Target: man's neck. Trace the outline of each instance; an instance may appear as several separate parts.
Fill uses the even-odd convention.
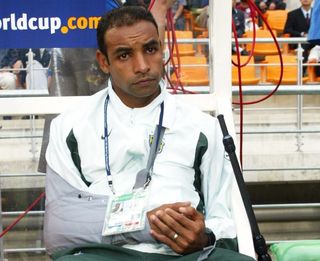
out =
[[[301,6],[302,9],[307,12],[311,9],[311,6]]]
[[[141,108],[146,106],[150,104],[156,97],[160,95],[161,91],[160,85],[158,90],[159,91],[148,97],[137,99],[133,99],[122,92],[112,87],[113,90],[118,97],[122,102],[124,104],[128,107],[133,109],[134,108]]]

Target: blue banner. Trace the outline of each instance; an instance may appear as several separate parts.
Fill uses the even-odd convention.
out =
[[[308,34],[308,41],[312,43],[320,45],[320,26],[319,28],[320,22],[320,0],[316,0],[313,7],[311,19],[311,25]]]
[[[119,7],[117,0],[0,0],[0,48],[61,48],[96,47],[96,30],[100,17],[106,12],[115,8]]]

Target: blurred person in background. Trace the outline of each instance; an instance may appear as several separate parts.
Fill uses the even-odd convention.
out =
[[[254,26],[257,28],[255,29],[259,29],[260,26],[262,26],[262,19],[258,16],[256,12],[252,13],[248,3],[247,0],[240,0],[240,2],[237,2],[236,5],[236,9],[240,10],[244,13],[245,17],[245,31],[252,31]],[[253,24],[252,15],[255,19],[255,24]]]
[[[176,30],[185,30],[185,24],[186,22],[183,14],[185,7],[186,9],[187,4],[186,0],[176,0],[172,7],[173,20],[174,24]]]
[[[36,49],[9,49],[6,54],[1,61],[0,68],[5,68],[15,74],[17,79],[16,84],[16,88],[21,89],[26,89],[27,86],[26,81],[27,74],[27,70],[21,70],[24,68],[31,67],[28,63],[28,55],[31,50],[33,57],[33,62],[34,60],[33,66],[39,69],[34,71],[35,79],[41,74],[47,75],[47,71],[41,69],[48,67],[51,57],[51,50],[43,48],[38,48]],[[42,83],[35,80],[34,84]],[[46,75],[45,77],[39,77],[42,79],[46,79]],[[45,84],[46,88],[47,86],[46,82]],[[30,87],[30,82],[29,85]]]
[[[308,58],[308,63],[318,63],[319,65],[314,67],[315,73],[318,78],[320,75],[320,45],[315,45],[310,51]]]
[[[0,88],[4,90],[5,89],[16,89],[16,86],[20,86],[20,81],[19,81],[17,76],[19,72],[18,69],[20,69],[22,65],[19,63],[15,63],[15,60],[11,62],[10,57],[13,55],[17,56],[17,49],[1,49],[1,53],[0,68],[1,69],[0,74]]]
[[[257,0],[259,1],[255,1],[255,3],[263,13],[267,11],[268,10],[282,10],[286,9],[286,1],[282,0]]]
[[[245,16],[244,12],[236,8],[236,0],[232,0],[232,18],[235,26],[237,38],[241,38],[245,32]],[[243,55],[248,55],[248,52],[244,49],[241,47],[239,47],[240,54]],[[236,49],[235,44],[232,44],[232,53],[234,54],[236,53]],[[234,37],[234,33],[232,30],[232,37]]]
[[[300,0],[301,5],[300,7],[289,12],[287,18],[284,30],[284,34],[289,34],[291,38],[292,37],[307,37],[310,26],[310,22],[312,14],[312,4],[313,0]],[[303,63],[307,62],[310,49],[314,47],[314,45],[309,43],[305,43],[301,45],[303,49]],[[298,44],[290,44],[289,46],[292,50],[297,48]],[[302,70],[306,71],[305,66]]]

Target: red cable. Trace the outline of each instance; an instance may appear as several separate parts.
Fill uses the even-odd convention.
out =
[[[185,89],[180,79],[181,77],[181,65],[179,51],[175,31],[173,19],[172,9],[170,8],[167,13],[166,15],[167,21],[167,38],[168,42],[169,56],[168,60],[164,62],[164,68],[171,60],[173,71],[177,79],[176,85],[172,83],[168,74],[169,73],[165,73],[165,77],[166,77],[172,90],[172,93],[178,93],[180,90],[183,94],[188,93],[193,94],[194,92]],[[148,10],[150,11],[153,7],[154,4],[156,0],[152,0],[149,5]],[[173,58],[174,56],[174,50],[176,50],[177,61],[177,65],[175,62]]]
[[[232,30],[234,34],[237,62],[236,64],[232,59],[232,64],[238,68],[239,89],[239,93],[240,103],[239,101],[240,109],[240,125],[239,135],[240,139],[239,143],[240,147],[239,151],[240,153],[239,159],[240,157],[240,164],[242,167],[243,159],[243,102],[242,81],[242,77],[241,68],[245,66],[249,63],[253,56],[255,46],[256,38],[255,16],[254,10],[253,10],[251,6],[249,6],[250,10],[250,14],[252,21],[253,25],[253,41],[251,50],[247,60],[245,63],[241,64],[239,46],[237,33],[236,28],[234,22],[234,20],[232,20]]]
[[[0,239],[1,238],[17,224],[31,209],[45,196],[45,192],[42,192],[38,198],[36,198],[36,199],[25,211],[4,230],[2,232],[0,235]]]
[[[257,6],[253,3],[252,4],[252,0],[248,0],[249,7],[254,9],[258,12],[259,16],[260,16],[270,32],[276,46],[280,60],[280,73],[279,80],[274,90],[267,95],[260,99],[243,103],[243,105],[250,105],[258,103],[263,101],[271,97],[278,89],[282,81],[283,75],[283,61],[281,51],[279,45],[273,32],[270,26],[267,22],[265,18]],[[239,102],[234,102],[232,103],[238,105],[241,103]],[[240,46],[236,47],[239,48],[239,47]]]
[[[184,89],[182,84],[180,80],[181,76],[181,65],[180,58],[179,49],[176,36],[173,19],[172,9],[169,9],[167,15],[167,24],[168,38],[169,40],[171,35],[172,41],[172,45],[169,44],[170,39],[169,41],[168,39],[168,45],[170,55],[170,59],[172,64],[173,72],[175,74],[177,81],[177,82],[174,86],[170,80],[169,81],[173,90],[173,93],[177,93],[179,89],[183,91]],[[174,50],[176,50],[177,64],[175,63],[174,56]],[[167,74],[167,79],[169,79],[168,75]],[[171,30],[171,34],[170,36],[170,32]]]
[[[179,48],[178,48],[176,36],[174,26],[172,10],[170,9],[169,8],[167,15],[167,21],[168,39],[172,38],[172,46],[171,44],[170,46],[168,41],[168,46],[170,55],[171,65],[172,63],[173,73],[175,74],[177,81],[176,85],[172,85],[171,81],[168,82],[171,83],[171,87],[173,88],[173,93],[177,93],[178,88],[180,81],[180,74],[181,70],[180,59]],[[174,59],[174,50],[176,50],[177,62],[177,66]]]
[[[164,62],[164,68],[171,60],[173,71],[177,79],[177,83],[175,84],[172,83],[169,78],[170,78],[168,74],[166,72],[165,75],[168,80],[170,87],[172,90],[172,92],[176,94],[178,91],[182,91],[182,93],[193,93],[193,92],[185,90],[181,81],[180,82],[181,74],[181,67],[179,51],[177,42],[176,37],[174,26],[172,10],[170,9],[169,9],[166,15],[167,21],[167,38],[168,44],[169,56],[168,60]],[[156,0],[152,0],[154,1],[151,1],[148,10],[149,8],[149,12],[153,6]],[[176,50],[177,61],[177,65],[175,62],[173,58],[174,56],[174,50]]]
[[[255,21],[253,15],[252,9],[256,9],[266,25],[272,36],[275,42],[278,52],[280,58],[280,62],[281,68],[279,81],[276,88],[269,94],[260,100],[249,102],[244,103],[243,101],[241,75],[241,68],[247,65],[252,57],[255,44],[255,25],[254,28],[254,32],[253,47],[250,53],[248,60],[244,64],[240,64],[240,58],[239,45],[235,26],[232,20],[232,29],[233,27],[235,41],[237,58],[237,64],[233,62],[234,65],[238,67],[239,89],[240,103],[235,102],[232,104],[236,104],[240,105],[240,161],[242,166],[242,148],[243,126],[243,105],[254,104],[265,100],[272,96],[277,90],[281,83],[283,74],[283,62],[279,45],[269,25],[259,9],[249,0],[248,1],[252,18],[254,24]],[[170,41],[168,36],[168,41],[170,53],[169,59],[172,59],[174,71],[177,77],[178,81],[181,85],[181,90],[184,92],[194,93],[184,89],[180,81],[180,76],[177,72],[177,68],[174,64],[173,57],[173,50],[175,45],[177,50],[178,62],[178,67],[180,71],[180,61],[177,43],[172,21],[172,12],[169,20],[171,22],[171,26],[173,39],[173,48],[170,47]],[[15,220],[0,234],[0,239],[17,224],[41,199],[45,196],[45,192],[42,192],[38,198]],[[155,0],[151,0],[149,7],[149,11],[154,6]],[[169,79],[167,71],[165,73],[168,79],[171,87],[174,87]],[[170,17],[170,13],[169,11],[167,18]],[[173,88],[175,92],[178,88]]]
[[[173,58],[173,51],[172,53],[173,47],[173,43],[171,43],[170,34],[168,30],[167,32],[167,43],[169,52],[169,56],[167,61],[165,61],[164,66],[168,65]]]
[[[240,164],[242,167],[242,161],[243,141],[243,103],[242,84],[242,77],[241,70],[242,66],[239,64],[241,63],[240,58],[240,53],[238,40],[236,28],[233,19],[232,22],[232,29],[234,33],[235,43],[236,48],[237,64],[238,73],[239,85],[239,92],[240,104],[239,102],[240,108],[240,143],[239,141],[240,147]]]
[[[240,63],[235,63],[232,59],[232,64],[237,67],[243,67],[247,65],[250,61],[252,59],[256,42],[256,28],[257,27],[253,26],[253,36],[252,47],[249,54],[248,58],[246,62],[240,65],[238,64]],[[252,21],[252,22],[255,26],[255,19],[254,8],[253,10],[251,6],[249,6],[250,10],[250,14]],[[233,32],[236,32],[236,28],[232,26]],[[236,33],[234,34],[236,39],[238,38]],[[238,45],[239,46],[240,45],[236,44],[236,49]],[[233,23],[234,23],[233,19],[232,22]]]
[[[155,2],[155,0],[151,0],[148,8],[149,12],[151,10]]]
[[[249,105],[258,103],[263,101],[269,98],[276,92],[280,85],[282,80],[283,74],[283,62],[280,48],[275,36],[274,35],[271,28],[261,12],[257,7],[252,1],[253,0],[248,0],[248,4],[250,9],[250,14],[253,24],[253,39],[252,48],[249,56],[246,62],[243,64],[240,63],[240,56],[238,39],[235,26],[232,20],[232,27],[234,34],[236,50],[237,59],[237,63],[232,61],[232,64],[238,68],[239,88],[239,97],[240,101],[232,103],[240,106],[240,162],[242,167],[243,149],[243,105]],[[258,100],[254,101],[247,102],[243,102],[242,83],[241,68],[247,65],[252,57],[254,51],[256,39],[255,16],[255,12],[256,10],[266,25],[271,34],[277,49],[280,59],[280,67],[281,67],[279,80],[274,90],[270,93],[264,97]]]

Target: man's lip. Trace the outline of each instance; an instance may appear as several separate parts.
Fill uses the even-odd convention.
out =
[[[146,79],[142,79],[134,83],[136,85],[148,83],[156,80],[152,78],[148,78]]]

